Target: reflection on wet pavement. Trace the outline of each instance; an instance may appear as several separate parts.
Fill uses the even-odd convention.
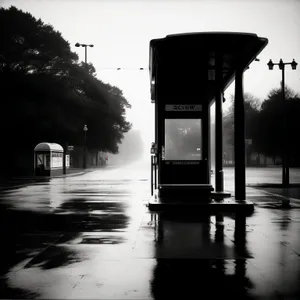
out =
[[[67,265],[77,262],[81,262],[81,259],[75,251],[72,251],[66,247],[58,246],[53,245],[44,251],[40,253],[28,262],[24,267],[25,268],[39,267],[46,270],[64,266]]]
[[[186,260],[182,259],[172,260],[166,260],[158,259],[155,266],[153,279],[151,283],[152,289],[152,294],[155,299],[193,299],[194,297],[201,298],[205,295],[211,299],[216,299],[220,297],[227,299],[233,297],[238,297],[235,299],[254,299],[249,292],[253,287],[253,284],[246,274],[246,260],[237,260],[233,261],[219,260],[208,260],[192,259]]]
[[[278,210],[256,207],[254,214],[248,218],[246,226],[236,227],[234,216],[228,215],[224,217],[224,228],[216,226],[215,217],[211,216],[149,213],[145,206],[150,190],[146,172],[137,169],[133,175],[126,170],[101,171],[97,171],[78,177],[57,179],[45,183],[8,191],[1,195],[1,239],[5,245],[1,263],[0,298],[95,299],[191,299],[198,297],[213,299],[217,297],[244,299],[300,299],[300,218],[298,209],[288,210]]]

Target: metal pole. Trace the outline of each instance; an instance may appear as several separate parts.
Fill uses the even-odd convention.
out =
[[[68,149],[68,144],[67,142],[64,146],[63,159],[63,174],[66,174],[66,156],[68,152],[67,153]]]
[[[87,44],[85,47],[85,59],[86,69],[87,67]]]
[[[86,129],[85,132],[85,139],[84,154],[84,170],[86,167],[86,146],[87,148],[86,141]],[[85,50],[85,67],[87,70],[87,45],[84,46]]]
[[[86,166],[86,131],[84,131],[85,133],[85,138],[84,151],[84,155],[83,160],[84,158],[83,163],[83,167],[85,170]]]
[[[285,98],[285,66],[283,63],[282,70],[282,92],[283,112],[283,153],[282,176],[282,180],[283,186],[288,186],[289,184],[289,174],[288,155],[288,150],[287,127],[287,110]]]
[[[283,121],[282,126],[282,185],[285,186],[286,184],[286,178],[285,174],[286,168],[286,163],[285,158],[286,160],[285,151],[285,146],[286,148],[285,141],[285,112],[284,89],[284,64],[282,67],[282,80],[281,84],[282,94],[282,108],[283,106],[282,113],[282,117]]]

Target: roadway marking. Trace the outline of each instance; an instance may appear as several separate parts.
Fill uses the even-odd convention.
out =
[[[295,198],[286,196],[283,195],[270,192],[258,189],[256,189],[262,192],[263,193],[274,196],[281,198],[288,199],[286,200],[297,202],[295,203],[300,203],[300,199]]]

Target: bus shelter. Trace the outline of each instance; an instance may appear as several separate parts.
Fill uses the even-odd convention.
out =
[[[154,209],[167,203],[174,202],[185,204],[189,202],[197,203],[209,207],[207,203],[212,204],[213,199],[225,197],[223,171],[223,149],[222,108],[225,90],[235,79],[234,113],[235,195],[235,201],[229,205],[235,205],[239,201],[244,201],[243,206],[253,208],[253,204],[246,201],[245,183],[245,119],[243,89],[243,74],[267,44],[268,40],[251,33],[221,32],[205,32],[201,33],[172,34],[160,39],[150,40],[150,65],[151,99],[155,106],[155,140],[151,149],[152,157],[151,186],[153,198],[149,203],[149,207]],[[211,124],[210,108],[213,102],[215,106],[215,189],[211,182],[210,128]],[[220,207],[224,206],[225,202],[217,202]]]
[[[62,146],[56,143],[52,143],[42,142],[37,145],[34,149],[34,172],[36,176],[51,176],[62,175],[64,172],[64,150]],[[67,154],[65,163],[67,168],[69,168],[69,157]]]

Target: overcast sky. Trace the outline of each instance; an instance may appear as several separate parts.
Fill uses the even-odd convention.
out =
[[[259,56],[260,62],[254,62],[244,75],[244,91],[249,92],[263,100],[272,88],[280,87],[281,73],[276,66],[273,71],[269,71],[266,64],[270,58],[277,63],[281,57],[284,61],[292,61],[293,57],[300,65],[300,1],[278,0],[223,0],[217,1],[195,0],[191,1],[183,0],[172,1],[150,0],[131,1],[126,0],[12,0],[0,0],[1,6],[8,7],[13,5],[54,26],[72,46],[72,50],[77,52],[81,60],[84,60],[84,49],[73,47],[76,42],[94,44],[94,48],[88,48],[88,61],[94,63],[99,79],[117,86],[123,90],[125,96],[133,107],[127,118],[134,123],[135,128],[143,130],[145,136],[149,137],[153,129],[152,122],[153,117],[149,89],[149,76],[148,71],[138,71],[140,67],[148,68],[149,54],[149,43],[151,39],[163,37],[169,34],[186,32],[221,31],[250,32],[269,39],[269,44]],[[286,84],[300,94],[300,66],[295,72],[288,66],[286,70]],[[233,83],[224,94],[227,100],[234,90]],[[117,67],[129,69],[121,71],[116,71]]]

